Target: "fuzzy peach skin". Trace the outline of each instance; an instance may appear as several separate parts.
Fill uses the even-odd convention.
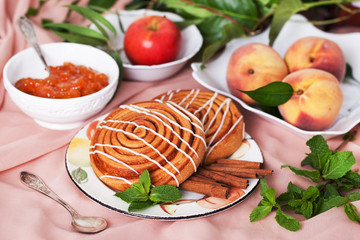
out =
[[[303,69],[290,74],[282,81],[288,83],[293,87],[294,93],[292,97],[285,103],[277,107],[285,121],[301,129],[311,131],[317,131],[324,130],[330,127],[336,119],[342,106],[343,96],[338,80],[331,74],[322,70],[314,69]]]
[[[340,83],[342,81],[345,75],[346,69],[346,63],[344,55],[340,47],[334,42],[330,40],[324,38],[316,37],[306,37],[296,41],[290,46],[285,54],[284,58],[290,72],[297,71],[301,69],[312,68],[320,69],[329,72],[335,76]]]
[[[275,81],[281,81],[288,73],[288,71],[285,63],[281,56],[272,48],[266,45],[259,43],[251,43],[242,46],[235,50],[229,61],[226,74],[227,84],[231,93],[250,105],[256,104],[256,102],[247,95],[236,89],[251,91]]]

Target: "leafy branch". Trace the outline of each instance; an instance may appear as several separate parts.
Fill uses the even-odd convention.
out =
[[[127,5],[127,9],[149,8],[161,11],[172,11],[182,16],[187,22],[196,24],[204,38],[204,44],[201,53],[201,58],[203,65],[217,52],[222,48],[230,41],[235,38],[251,36],[261,31],[271,23],[269,35],[269,45],[272,46],[284,25],[289,20],[292,15],[314,8],[330,5],[337,6],[342,9],[347,9],[348,15],[325,21],[319,22],[311,22],[314,24],[327,24],[345,20],[358,12],[357,10],[350,10],[345,5],[356,0],[327,0],[321,1],[283,0],[257,0],[229,1],[209,0],[207,1],[201,0],[134,0]]]
[[[263,198],[249,216],[251,222],[259,220],[268,215],[272,210],[276,209],[276,214],[275,218],[279,225],[291,231],[296,231],[300,229],[300,225],[299,221],[283,212],[284,208],[293,210],[308,219],[329,210],[334,207],[344,206],[344,211],[350,220],[360,223],[360,216],[352,202],[360,200],[360,191],[356,191],[360,186],[360,174],[351,170],[356,161],[351,151],[338,151],[349,141],[353,141],[356,131],[347,133],[343,138],[344,142],[334,151],[330,150],[329,146],[321,135],[317,135],[308,140],[306,144],[310,148],[311,152],[307,154],[306,158],[301,162],[301,166],[311,166],[314,170],[301,169],[288,165],[281,166],[281,168],[288,168],[297,175],[308,178],[317,185],[314,186],[310,185],[307,189],[303,189],[290,182],[287,187],[287,192],[280,194],[276,199],[276,193],[273,188],[269,188],[265,179],[260,179],[260,194]]]

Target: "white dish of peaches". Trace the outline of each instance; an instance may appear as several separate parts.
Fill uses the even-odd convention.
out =
[[[350,79],[347,77],[339,84],[343,95],[342,102],[338,108],[341,108],[336,113],[335,119],[329,127],[324,128],[324,130],[305,130],[292,124],[285,120],[284,113],[282,113],[284,119],[279,118],[264,112],[255,106],[247,103],[234,95],[234,91],[230,91],[227,80],[227,70],[232,54],[240,47],[250,43],[260,43],[268,45],[268,41],[269,29],[253,37],[243,38],[236,39],[227,44],[226,48],[210,62],[206,64],[206,68],[201,69],[201,63],[193,63],[191,66],[193,70],[193,78],[205,87],[213,91],[215,91],[232,98],[239,103],[245,109],[255,113],[268,120],[276,124],[283,126],[296,133],[306,138],[319,134],[323,135],[325,138],[329,138],[346,133],[354,127],[360,120],[360,84],[356,79],[360,80],[360,69],[355,67],[360,61],[360,49],[356,47],[356,43],[360,41],[360,33],[338,34],[332,34],[321,31],[305,20],[307,19],[300,15],[294,15],[285,25],[275,42],[273,48],[280,56],[284,58],[286,51],[298,40],[307,37],[321,37],[333,41],[341,48],[346,62],[352,67],[354,79]],[[337,104],[334,99],[334,104],[328,104],[333,108]],[[290,111],[285,109],[281,111]],[[314,108],[314,104],[310,107]]]

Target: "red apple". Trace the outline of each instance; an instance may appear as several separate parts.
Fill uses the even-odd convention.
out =
[[[124,49],[128,58],[133,64],[140,65],[156,65],[170,62],[175,60],[182,46],[182,40],[181,33],[177,26],[170,20],[165,17],[159,16],[144,16],[134,21],[125,32],[124,41]]]

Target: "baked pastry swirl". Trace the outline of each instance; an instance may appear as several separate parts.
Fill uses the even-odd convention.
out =
[[[244,137],[244,124],[242,115],[231,99],[215,92],[199,90],[173,90],[156,97],[156,99],[161,102],[170,102],[178,104],[181,107],[194,114],[203,124],[206,138],[207,148],[203,163],[208,164],[212,163],[218,159],[228,157],[237,150],[240,146]]]
[[[180,108],[176,104],[170,103],[162,103],[154,101],[147,101],[126,105],[122,105],[107,116],[104,120],[100,122],[92,138],[89,152],[92,168],[100,180],[112,188],[122,191],[130,187],[130,185],[137,182],[141,173],[147,168],[150,173],[152,184],[156,185],[169,184],[174,186],[178,186],[196,171],[202,160],[206,149],[205,136],[201,122],[191,113]]]

